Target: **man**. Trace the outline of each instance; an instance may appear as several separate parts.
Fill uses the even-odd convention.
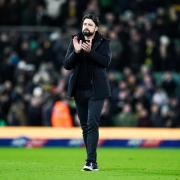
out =
[[[64,66],[66,70],[72,70],[72,74],[70,76],[68,87],[68,97],[74,97],[77,109],[77,111],[83,133],[83,137],[86,149],[87,154],[87,158],[83,170],[88,171],[94,171],[98,170],[97,160],[97,156],[96,152],[99,136],[99,127],[101,111],[103,106],[104,99],[111,96],[109,83],[107,79],[106,69],[109,65],[111,60],[111,52],[110,48],[109,41],[107,40],[99,34],[98,29],[99,22],[97,17],[92,14],[88,14],[83,17],[82,22],[82,32],[76,35],[74,35],[68,49],[65,57]]]

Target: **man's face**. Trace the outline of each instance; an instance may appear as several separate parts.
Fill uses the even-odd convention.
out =
[[[86,19],[83,21],[82,28],[82,32],[84,35],[85,36],[90,36],[94,35],[98,28],[97,27],[94,22],[90,19]]]

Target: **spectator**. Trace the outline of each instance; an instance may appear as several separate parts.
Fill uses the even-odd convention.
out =
[[[155,92],[152,98],[152,102],[157,104],[162,107],[163,106],[167,105],[169,100],[166,92],[160,87],[158,87]]]
[[[153,127],[163,127],[164,125],[163,120],[160,113],[160,109],[159,105],[155,104],[152,104],[151,107],[150,112],[151,116],[150,114],[150,120],[152,124]]]
[[[162,83],[162,88],[166,91],[168,96],[171,97],[176,95],[176,91],[177,85],[175,81],[173,80],[172,73],[170,72],[165,72],[164,75]]]
[[[118,114],[113,118],[113,122],[114,126],[124,126],[133,127],[137,126],[138,122],[136,115],[134,114],[131,108],[131,105],[129,104],[125,104],[123,107],[122,112],[121,112]]]

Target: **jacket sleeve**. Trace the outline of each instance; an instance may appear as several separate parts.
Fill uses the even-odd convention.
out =
[[[101,47],[101,52],[100,50],[98,51],[99,50],[96,51],[95,49],[90,52],[90,56],[91,56],[93,60],[101,66],[106,68],[110,65],[112,54],[110,47],[110,41],[108,40],[104,40],[103,45]]]
[[[63,64],[65,69],[70,70],[74,68],[76,63],[76,60],[78,56],[79,55],[75,53],[74,50],[73,46],[72,41],[70,43],[66,54],[65,57]]]

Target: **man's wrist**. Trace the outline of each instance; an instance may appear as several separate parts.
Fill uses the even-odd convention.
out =
[[[76,55],[77,54],[80,53],[81,50],[75,50]]]

